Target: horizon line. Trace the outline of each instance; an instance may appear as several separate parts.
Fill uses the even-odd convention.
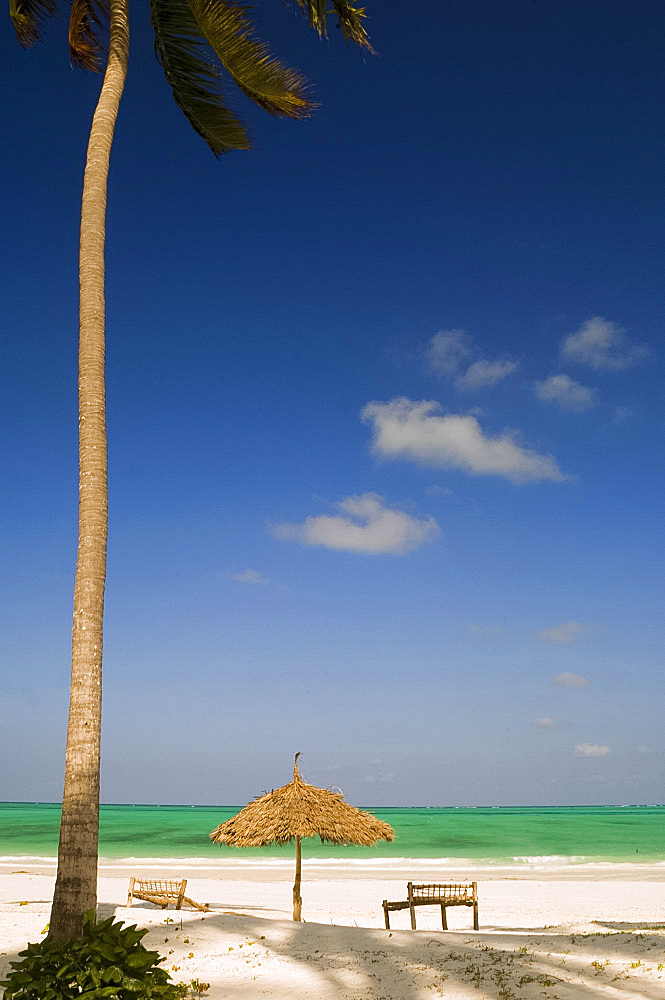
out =
[[[544,804],[504,803],[500,805],[481,804],[477,805],[461,805],[457,804],[439,805],[418,804],[414,805],[362,805],[357,808],[366,809],[452,809],[542,809],[627,808],[665,808],[665,802],[643,803],[590,803]],[[100,807],[165,808],[222,809],[242,809],[248,803],[238,804],[192,803],[117,802],[100,802]],[[38,800],[0,800],[0,805],[37,805],[61,807],[62,801]]]

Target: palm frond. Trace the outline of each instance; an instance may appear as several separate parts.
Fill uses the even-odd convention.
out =
[[[109,16],[109,9],[108,0],[73,0],[70,17],[69,28],[69,42],[71,62],[75,67],[91,71],[98,72],[102,68],[101,57],[105,49],[97,33],[107,25]]]
[[[327,37],[327,0],[291,0],[293,6],[296,6],[308,17],[310,28],[318,33],[320,37]]]
[[[285,66],[272,56],[266,44],[252,37],[254,27],[247,15],[247,8],[237,3],[226,0],[189,0],[190,7],[202,32],[222,64],[238,86],[252,101],[277,117],[304,118],[312,113],[315,105],[306,98],[307,82],[303,76],[295,70]]]
[[[41,37],[42,22],[47,17],[54,16],[56,12],[55,0],[9,0],[10,17],[13,23],[19,44],[24,48],[28,48],[34,45]]]
[[[353,43],[374,53],[374,51],[363,23],[366,16],[365,8],[356,8],[346,0],[332,0],[334,10],[338,18],[338,25],[342,32],[345,41]]]
[[[366,16],[365,8],[354,7],[348,0],[332,0],[332,8],[338,19],[338,25],[346,41],[351,42],[374,53],[374,51],[363,23]],[[298,7],[308,18],[310,27],[318,33],[320,37],[328,37],[327,20],[329,12],[326,0],[289,0],[293,5]]]
[[[244,126],[223,103],[219,90],[219,71],[212,62],[209,47],[187,0],[151,0],[151,21],[155,34],[155,50],[176,102],[194,129],[204,140],[216,156],[234,149],[249,149],[251,144]]]

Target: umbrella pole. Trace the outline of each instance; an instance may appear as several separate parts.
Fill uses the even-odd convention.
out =
[[[296,857],[295,878],[293,890],[293,921],[301,921],[302,899],[300,895],[301,877],[301,838],[296,835]]]

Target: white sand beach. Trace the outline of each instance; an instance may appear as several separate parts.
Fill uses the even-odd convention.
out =
[[[449,932],[441,931],[439,907],[420,907],[417,912],[418,931],[410,931],[408,910],[391,913],[391,931],[385,930],[381,900],[404,898],[407,880],[446,881],[446,873],[421,869],[414,873],[405,860],[403,869],[347,869],[342,865],[303,865],[303,924],[291,921],[291,867],[232,864],[202,867],[180,865],[176,875],[188,878],[187,895],[211,906],[210,912],[163,910],[145,903],[126,908],[128,875],[176,877],[160,868],[119,862],[100,866],[98,913],[149,928],[145,943],[161,952],[174,979],[188,984],[195,979],[211,984],[206,995],[212,1000],[270,997],[279,1000],[413,1000],[438,997],[536,1000],[544,996],[560,999],[617,997],[665,1000],[665,867],[649,865],[601,866],[581,869],[530,866],[529,870],[468,870],[463,877],[479,882],[480,931],[474,933],[470,908],[448,909]],[[55,873],[51,864],[26,863],[0,864],[0,979],[27,941],[39,941],[48,920]]]

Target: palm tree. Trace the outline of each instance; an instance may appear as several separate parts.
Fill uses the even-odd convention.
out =
[[[96,905],[98,843],[103,617],[106,564],[108,491],[105,398],[105,274],[104,261],[107,178],[115,124],[125,83],[129,54],[128,0],[73,0],[69,24],[70,57],[76,67],[99,71],[103,49],[99,36],[108,19],[110,25],[108,53],[103,81],[89,136],[82,197],[79,266],[80,304],[79,337],[79,529],[73,617],[71,689],[57,876],[49,932],[56,939],[81,936],[83,913]],[[272,57],[266,45],[255,37],[247,7],[234,0],[150,0],[156,53],[177,104],[216,156],[234,149],[251,148],[244,124],[226,107],[220,92],[221,67],[248,97],[274,116],[296,118],[308,117],[313,110],[304,77]],[[10,0],[10,13],[20,45],[27,48],[40,39],[45,20],[56,13],[56,0]],[[345,40],[372,51],[363,22],[366,12],[345,0],[329,0]],[[311,29],[327,38],[328,3],[324,0],[291,0],[308,18]]]

